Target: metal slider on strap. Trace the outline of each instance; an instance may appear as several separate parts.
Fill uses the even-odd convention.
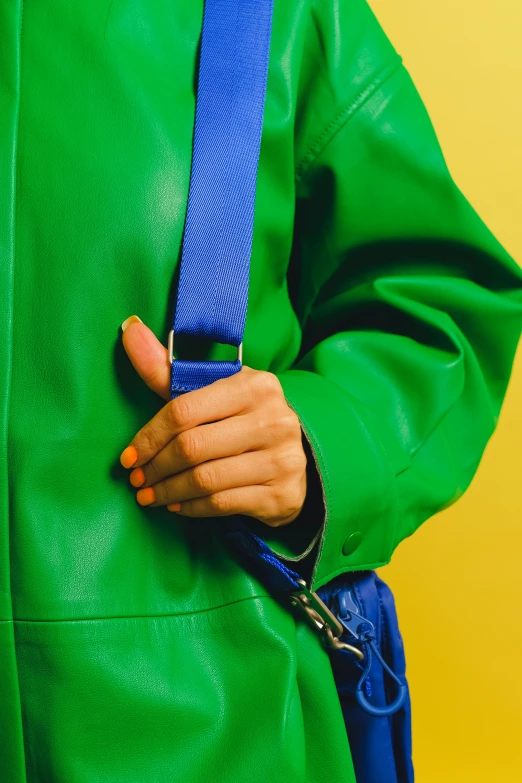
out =
[[[174,359],[173,353],[174,349],[174,329],[171,329],[168,336],[168,358],[169,364],[171,366]],[[242,341],[237,348],[237,359],[242,365],[243,355],[243,346]]]
[[[364,653],[359,649],[340,640],[345,629],[316,593],[310,590],[304,580],[298,578],[297,582],[303,587],[299,590],[291,592],[289,598],[290,603],[296,608],[301,616],[317,631],[323,634],[328,644],[335,649],[346,650],[353,653],[359,661],[364,660]]]

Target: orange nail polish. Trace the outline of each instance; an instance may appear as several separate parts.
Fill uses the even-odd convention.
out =
[[[120,456],[120,461],[124,468],[130,468],[136,462],[138,458],[138,454],[136,448],[133,446],[128,446],[123,451]]]
[[[178,503],[167,504],[167,509],[170,511],[179,511],[181,507],[181,505],[182,504]]]
[[[149,487],[138,490],[136,497],[140,505],[148,505],[155,501],[155,493],[153,487]]]
[[[145,482],[146,478],[143,469],[140,467],[133,469],[129,475],[129,480],[131,484],[135,487],[139,487]]]

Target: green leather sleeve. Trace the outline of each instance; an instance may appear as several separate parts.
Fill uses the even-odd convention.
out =
[[[345,3],[318,3],[312,25],[314,45],[301,83],[309,98],[298,116],[300,151],[296,167],[296,212],[294,246],[288,286],[302,330],[301,352],[293,365],[277,373],[287,400],[297,413],[312,448],[321,483],[325,514],[314,559],[312,586],[316,589],[338,573],[381,566],[389,561],[395,547],[429,517],[456,501],[470,484],[487,443],[497,424],[522,327],[522,270],[499,243],[452,179],[427,111],[409,73],[364,1]]]

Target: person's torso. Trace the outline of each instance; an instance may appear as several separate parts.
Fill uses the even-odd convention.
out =
[[[25,0],[20,38],[21,3],[0,11],[6,86],[1,99],[2,203],[2,311],[6,314],[1,379],[4,406],[1,561],[0,578],[0,632],[13,655],[11,708],[4,712],[8,783],[18,783],[16,764],[25,765],[26,781],[64,783],[222,780],[320,783],[322,731],[330,732],[329,743],[349,753],[326,654],[310,629],[295,626],[294,618],[225,547],[216,520],[179,518],[162,508],[141,508],[118,456],[133,436],[165,403],[141,381],[122,348],[120,323],[135,312],[165,344],[171,323],[189,182],[202,3],[159,0],[97,0],[78,2]],[[304,8],[276,2],[259,173],[248,310],[244,341],[244,364],[271,371],[290,365],[298,350],[300,333],[286,282],[293,236],[295,100]],[[235,352],[230,346],[211,345],[207,358],[227,358]],[[325,709],[322,715],[302,714],[307,694]],[[352,780],[348,756],[341,761],[346,781]]]

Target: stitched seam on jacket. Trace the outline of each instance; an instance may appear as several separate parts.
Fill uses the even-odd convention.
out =
[[[299,162],[295,169],[295,183],[300,182],[313,163],[329,143],[336,133],[351,119],[373,94],[380,87],[399,69],[403,62],[402,56],[397,53],[395,61],[387,64],[380,70],[375,78],[359,92],[353,100],[341,110],[319,135]]]
[[[16,122],[14,160],[12,206],[12,254],[11,299],[12,303],[10,327],[10,343],[12,347],[14,315],[14,279],[16,264],[15,260],[16,250],[16,218],[18,195],[18,164],[22,70],[22,42],[25,1],[21,0],[20,9],[20,26],[18,42],[17,83],[18,91],[16,113]],[[13,622],[12,636],[13,640],[13,654],[18,692],[18,703],[21,740],[23,756],[23,763],[24,783],[28,782],[28,773],[26,737],[26,729],[22,704],[20,675],[17,654],[17,644],[15,627]],[[11,517],[8,492],[8,551],[9,573],[9,593],[11,605],[11,614],[13,614],[11,544]],[[12,377],[12,350],[9,365],[8,399],[6,403],[7,418],[6,423],[6,443],[9,444],[9,419]]]
[[[74,618],[14,618],[11,620],[5,620],[0,622],[27,623],[56,623],[87,622],[105,620],[154,619],[184,617],[204,614],[248,601],[268,598],[272,600],[277,600],[273,595],[266,593],[242,598],[223,604],[192,610],[161,614],[149,614],[141,615],[135,614],[116,616],[89,616]]]

